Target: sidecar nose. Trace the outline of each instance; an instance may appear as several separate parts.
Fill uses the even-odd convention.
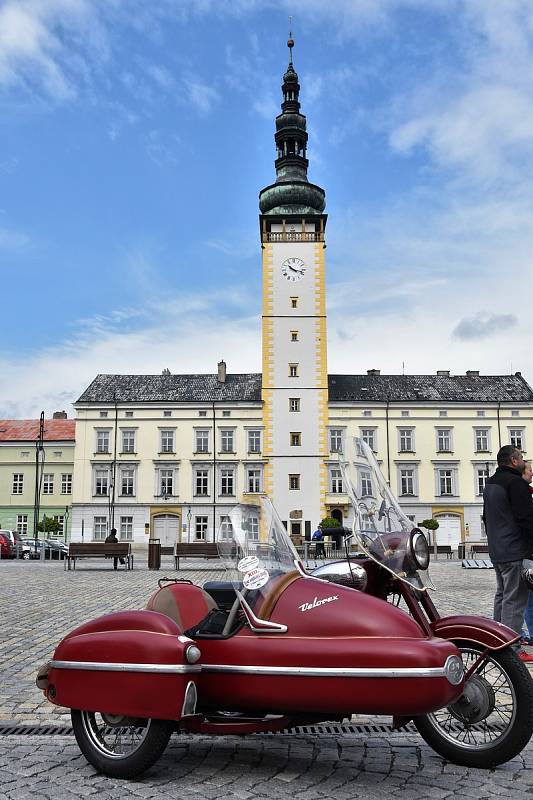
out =
[[[36,678],[36,683],[37,687],[46,693],[48,686],[48,675],[50,667],[50,662],[45,662],[38,670]]]

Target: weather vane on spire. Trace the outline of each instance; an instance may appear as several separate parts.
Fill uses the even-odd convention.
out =
[[[289,37],[287,43],[288,48],[289,46],[290,56],[290,62],[292,65],[292,49],[294,46],[294,41],[292,37],[292,16],[289,16]]]

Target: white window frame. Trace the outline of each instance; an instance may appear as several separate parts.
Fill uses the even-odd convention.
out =
[[[361,497],[369,497],[373,496],[373,488],[371,475],[371,471],[366,469],[361,469],[359,474],[360,486],[360,491]]]
[[[247,493],[261,493],[262,489],[262,469],[257,466],[247,466],[246,469],[246,477]]]
[[[487,469],[487,465],[481,464],[477,464],[474,469],[475,491],[475,495],[479,497],[483,495],[483,491],[487,481],[490,476],[490,464]]]
[[[105,497],[109,496],[110,484],[110,471],[107,466],[99,465],[95,465],[93,468],[93,496],[98,497]],[[105,482],[106,492],[98,491],[99,487],[102,488]]]
[[[219,481],[219,497],[236,497],[236,474],[235,467],[224,466],[220,468]]]
[[[369,428],[364,426],[364,428],[360,427],[360,436],[361,440],[365,442],[370,448],[374,453],[377,452],[377,428],[373,427]]]
[[[259,519],[256,515],[252,515],[247,518],[248,527],[247,529],[248,537],[249,541],[259,542]]]
[[[208,530],[208,515],[195,515],[194,530],[195,541],[206,541],[207,534]]]
[[[100,454],[108,454],[112,451],[110,450],[111,444],[111,429],[109,428],[95,429],[95,453]]]
[[[42,482],[43,495],[50,495],[54,493],[54,473],[44,473],[43,476],[43,484]]]
[[[176,428],[163,428],[159,430],[160,438],[160,453],[166,455],[175,453],[176,441]]]
[[[329,435],[330,453],[343,453],[344,449],[344,429],[336,427],[329,429]]]
[[[247,432],[248,454],[257,454],[261,453],[261,430],[255,429],[249,429]]]
[[[18,514],[17,519],[16,528],[17,532],[23,536],[27,535],[28,531],[28,514]]]
[[[449,427],[438,427],[436,430],[436,452],[441,453],[448,453],[453,452],[453,429]]]
[[[58,536],[64,536],[65,516],[64,514],[60,514],[58,515],[54,515],[53,517],[54,521],[58,522],[60,527],[59,528],[56,534],[53,535]]]
[[[168,466],[162,466],[158,468],[157,484],[158,494],[159,497],[176,497],[176,479],[175,468]],[[170,485],[170,491],[168,490]]]
[[[198,466],[193,469],[194,476],[193,477],[194,482],[193,493],[195,497],[210,497],[210,470],[203,466]],[[199,491],[199,486],[202,490],[204,487],[204,481],[205,483],[205,491]]]
[[[72,494],[72,477],[73,479],[72,473],[61,473],[61,494],[65,495]]]
[[[297,473],[290,473],[288,476],[288,483],[290,491],[297,491],[301,490],[301,474]]]
[[[220,436],[220,453],[235,453],[235,428],[219,428]]]
[[[296,413],[300,412],[301,408],[301,398],[289,398],[289,412],[292,413]]]
[[[134,497],[136,493],[136,469],[129,465],[120,467],[120,497]],[[131,485],[131,491],[124,491],[125,486],[129,489]]]
[[[107,532],[108,520],[106,516],[102,515],[98,515],[93,517],[93,541],[104,541],[107,536]]]
[[[343,481],[342,474],[342,470],[337,467],[330,467],[329,473],[330,483],[330,493],[335,494],[340,494],[344,493]]]
[[[126,515],[124,516],[120,516],[119,531],[119,539],[122,541],[133,541],[133,515]]]
[[[136,452],[136,429],[121,429],[121,441],[122,453],[126,454],[131,454]]]
[[[525,431],[525,427],[513,427],[508,429],[509,443],[518,449],[522,451],[526,451]]]
[[[397,464],[398,493],[399,497],[418,497],[418,470],[417,465],[405,463]],[[407,491],[409,485],[410,483],[413,491]]]
[[[488,427],[482,426],[484,427],[474,427],[474,449],[476,453],[485,452],[491,452],[491,429]],[[486,438],[486,446],[482,446],[482,438]]]
[[[459,494],[459,487],[458,483],[459,479],[458,474],[458,467],[455,465],[450,465],[442,464],[434,467],[435,471],[435,497],[457,497]],[[442,481],[450,481],[451,492],[442,492],[443,485]],[[443,473],[450,473],[450,475],[446,475]]]
[[[415,453],[415,429],[412,427],[397,427],[398,435],[398,453]],[[404,446],[404,440],[409,439],[409,446]]]
[[[195,453],[201,453],[203,454],[210,453],[210,430],[207,428],[197,428],[194,433],[195,439],[195,444],[194,449]]]

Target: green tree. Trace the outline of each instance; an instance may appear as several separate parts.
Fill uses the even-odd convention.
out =
[[[337,519],[328,517],[325,517],[320,523],[320,527],[323,529],[340,527],[340,523]]]
[[[42,521],[38,522],[38,531],[48,533],[58,533],[61,528],[59,521],[45,515]]]

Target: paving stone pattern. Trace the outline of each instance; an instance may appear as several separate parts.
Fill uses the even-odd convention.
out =
[[[118,781],[97,774],[82,757],[72,736],[0,736],[0,800],[24,800],[28,798],[163,798],[193,797],[202,800],[265,798],[298,798],[302,800],[399,797],[403,800],[431,798],[499,798],[506,795],[515,800],[533,800],[533,744],[529,744],[520,757],[493,771],[471,770],[443,762],[414,732],[378,735],[267,735],[239,737],[174,736],[162,759],[139,781]],[[54,646],[65,633],[82,622],[113,610],[143,607],[162,575],[176,575],[170,568],[153,573],[138,566],[131,572],[111,570],[107,564],[81,562],[77,571],[64,572],[60,564],[1,561],[0,570],[3,592],[0,633],[0,722],[68,724],[70,715],[46,702],[34,683],[37,667],[51,656]],[[463,571],[458,562],[440,561],[432,565],[432,578],[439,590],[432,596],[441,613],[457,612],[490,615],[494,588],[494,572],[487,570]],[[191,562],[179,573],[200,583],[221,575],[200,562]]]

